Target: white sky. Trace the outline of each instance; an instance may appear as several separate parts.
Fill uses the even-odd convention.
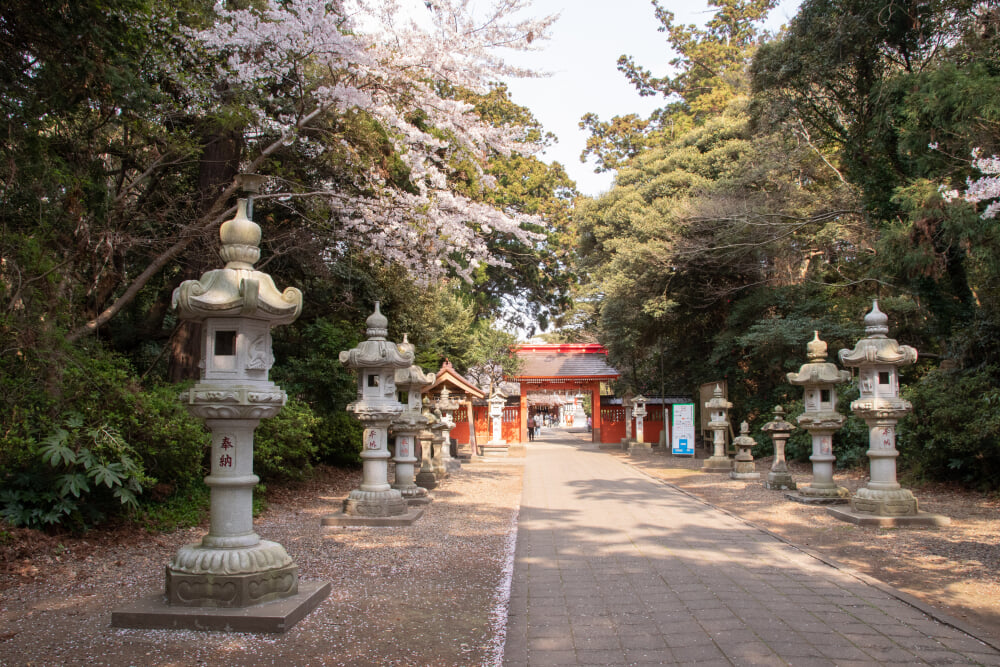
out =
[[[514,102],[530,109],[546,130],[555,134],[560,141],[541,156],[544,161],[560,161],[583,194],[594,196],[610,189],[614,179],[611,173],[594,174],[592,164],[582,164],[578,159],[586,143],[587,133],[577,127],[584,113],[593,112],[606,121],[617,115],[636,113],[644,117],[663,103],[663,97],[641,98],[616,67],[617,59],[624,54],[633,56],[637,64],[651,70],[656,77],[665,75],[671,55],[664,34],[657,32],[658,24],[650,0],[534,0],[531,15],[540,16],[559,13],[560,17],[552,29],[552,38],[541,52],[504,54],[510,62],[553,73],[551,77],[507,81]],[[660,0],[663,6],[674,13],[679,22],[703,25],[711,15],[704,0]],[[784,0],[773,12],[767,26],[772,29],[788,22],[801,0]]]

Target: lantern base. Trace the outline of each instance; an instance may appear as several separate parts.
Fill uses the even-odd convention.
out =
[[[764,483],[765,488],[771,490],[794,490],[798,487],[791,474],[786,471],[770,471]]]
[[[762,476],[756,470],[754,462],[752,461],[735,461],[730,476],[732,479],[741,480],[758,480]]]
[[[846,507],[827,507],[827,513],[841,520],[862,526],[895,527],[940,527],[950,525],[950,518],[943,515],[932,514],[918,511],[917,513],[908,515],[898,515],[892,516],[858,512]]]
[[[352,515],[340,512],[323,517],[320,525],[327,526],[359,526],[382,527],[409,526],[422,516],[424,510],[420,508],[411,508],[401,514],[393,516],[364,516]]]
[[[416,484],[420,487],[430,490],[436,488],[438,485],[438,476],[431,470],[421,470],[415,477]]]
[[[892,490],[875,490],[864,487],[857,490],[851,498],[851,510],[855,513],[882,516],[910,516],[919,514],[918,501],[909,490],[900,488]]]
[[[292,565],[264,571],[232,574],[200,573],[195,574],[174,570],[169,564],[166,568],[166,601],[170,606],[242,608],[295,595],[298,591],[297,565]]]
[[[111,626],[119,628],[185,630],[235,632],[284,633],[310,613],[330,594],[331,582],[300,582],[297,592],[291,596],[242,608],[194,607],[169,605],[163,593],[151,594],[131,604],[112,611]]]
[[[704,460],[703,466],[701,469],[702,472],[713,473],[730,473],[733,469],[733,464],[732,460],[725,456],[713,456]]]
[[[502,440],[500,441],[490,441],[482,445],[481,448],[482,456],[486,458],[496,458],[507,457],[509,453],[509,444]]]
[[[652,454],[652,447],[650,443],[632,441],[628,448],[628,453],[631,455],[635,455]]]
[[[370,491],[352,490],[343,503],[343,511],[346,515],[369,517],[391,517],[403,514],[407,511],[407,504],[399,491],[391,488],[384,491]]]
[[[786,493],[785,497],[790,500],[804,504],[815,505],[832,505],[849,504],[850,490],[831,483],[828,485],[818,486],[811,484],[799,489],[797,493]]]

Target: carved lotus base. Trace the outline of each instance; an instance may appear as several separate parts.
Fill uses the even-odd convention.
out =
[[[298,590],[297,566],[293,564],[268,571],[237,574],[191,574],[174,570],[168,565],[166,569],[166,596],[169,605],[195,607],[241,608],[296,595]]]
[[[799,495],[809,498],[826,499],[846,499],[850,497],[850,490],[832,483],[820,485],[814,483],[799,489]]]
[[[851,498],[851,507],[854,512],[872,514],[882,516],[902,516],[918,514],[918,504],[917,500],[908,489],[884,490],[874,490],[867,488],[860,488]]]
[[[398,490],[393,489],[388,491],[377,491],[373,492],[356,490],[350,492],[348,498],[344,500],[343,509],[344,514],[353,516],[376,517],[389,517],[403,515],[407,510],[407,503]]]
[[[172,571],[185,574],[202,575],[223,575],[257,573],[286,567],[292,565],[292,561],[282,546],[275,542],[260,540],[253,546],[238,548],[218,548],[206,547],[200,542],[181,547],[168,567]]]

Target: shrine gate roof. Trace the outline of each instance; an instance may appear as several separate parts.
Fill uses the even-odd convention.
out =
[[[609,382],[620,378],[619,372],[607,363],[607,349],[598,344],[527,344],[519,347],[516,352],[521,362],[521,370],[510,379],[517,382],[562,381],[594,381]]]
[[[452,395],[464,395],[469,399],[482,399],[486,397],[485,393],[457,372],[449,361],[445,360],[441,368],[437,373],[435,378],[435,382],[424,391],[430,394],[439,393],[443,387],[447,386]]]

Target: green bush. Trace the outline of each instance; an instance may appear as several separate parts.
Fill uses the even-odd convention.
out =
[[[79,529],[85,528],[123,507],[131,511],[138,508],[137,497],[152,480],[144,473],[141,462],[133,449],[121,436],[114,426],[104,423],[88,426],[80,414],[72,414],[59,426],[33,448],[37,458],[31,465],[9,476],[0,497],[0,513],[11,525],[43,528],[55,525],[67,525]]]
[[[357,419],[345,411],[341,411],[328,416],[323,419],[316,432],[316,438],[319,448],[319,460],[325,463],[338,466],[352,466],[361,464],[360,456],[362,449],[363,428]]]
[[[203,426],[185,410],[178,398],[179,386],[141,386],[128,362],[92,341],[83,347],[50,349],[48,358],[31,352],[19,358],[0,360],[0,389],[3,393],[2,417],[11,425],[0,434],[0,504],[7,519],[19,525],[85,527],[148,502],[139,494],[155,485],[160,500],[201,480],[205,473],[204,455],[210,440]]]
[[[208,432],[200,420],[191,415],[179,399],[179,394],[183,387],[176,385],[161,385],[139,390],[122,397],[123,407],[128,409],[120,411],[122,436],[135,447],[147,473],[161,483],[174,488],[184,488],[200,482],[207,472],[206,458],[211,442]]]
[[[982,491],[1000,490],[1000,381],[1000,367],[989,366],[970,370],[932,370],[920,380],[905,387],[905,397],[913,403],[913,412],[899,424],[898,446],[900,453],[900,466],[906,474],[919,479],[956,481]]]
[[[315,415],[309,405],[291,397],[287,403],[275,417],[261,421],[255,432],[254,439],[254,472],[264,481],[276,479],[300,479],[310,472],[318,450],[314,437],[314,433],[320,421]]]

